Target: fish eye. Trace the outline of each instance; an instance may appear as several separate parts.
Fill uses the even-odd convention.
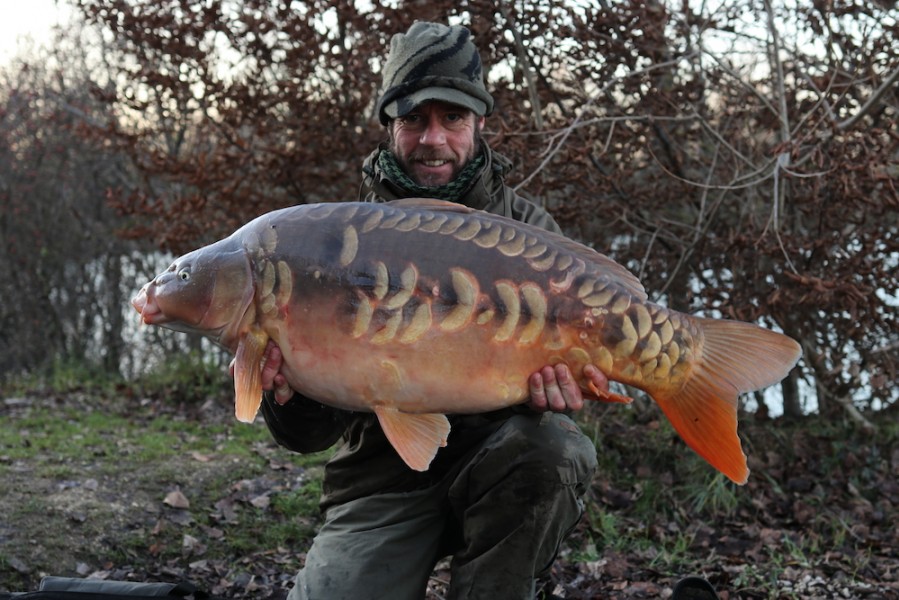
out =
[[[189,268],[182,268],[177,274],[180,280],[184,281],[188,281],[190,278],[190,272]]]

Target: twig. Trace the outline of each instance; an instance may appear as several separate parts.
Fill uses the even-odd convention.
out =
[[[778,98],[780,107],[781,143],[786,144],[790,139],[790,130],[787,105],[783,66],[780,56],[780,43],[770,0],[765,0],[765,4],[771,41],[771,58],[776,76]],[[780,214],[782,210],[781,205],[785,203],[786,184],[780,177],[781,168],[785,169],[790,166],[790,154],[787,150],[778,155],[774,166],[773,177],[773,189],[774,195],[769,225],[773,225],[774,234],[788,266],[794,272],[798,273],[787,252],[780,234]],[[762,233],[763,237],[768,229],[767,225]]]
[[[697,245],[700,239],[702,239],[712,223],[711,215],[715,213],[723,200],[722,194],[715,203],[710,212],[709,217],[704,220],[706,213],[705,209],[708,191],[712,188],[709,186],[703,188],[700,205],[700,210],[694,230],[693,238],[688,246],[678,259],[667,280],[658,293],[659,298],[665,294],[668,288],[671,286],[680,270],[690,257]],[[715,152],[712,157],[712,163],[708,170],[706,181],[710,181],[713,175],[720,151],[721,146],[720,144],[715,147]]]
[[[821,91],[812,78],[804,71],[800,70],[800,74],[806,82],[818,95],[819,99],[815,106],[807,113],[812,114],[817,106],[823,106],[826,114],[832,122],[836,122],[836,115],[831,105],[827,100],[826,93]],[[836,77],[834,74],[828,81],[826,91],[830,91],[832,88]]]
[[[873,93],[866,103],[852,116],[836,125],[838,130],[843,131],[852,127],[878,104],[881,98],[899,79],[899,67],[889,75]]]
[[[899,349],[899,341],[881,346],[870,351],[873,354],[887,352],[892,350]]]
[[[863,415],[854,404],[850,398],[834,395],[828,389],[823,389],[824,393],[845,409],[850,419],[858,423],[866,433],[872,433],[876,431],[875,425]]]
[[[785,152],[778,155],[773,174],[775,197],[772,206],[771,218],[768,223],[773,225],[773,232],[783,255],[790,270],[797,274],[799,273],[789,256],[784,245],[780,235],[779,214],[782,187],[784,187],[780,179],[780,172],[786,168],[782,166],[783,161],[789,163],[789,154]],[[766,225],[765,229],[762,233],[763,237],[769,226]]]
[[[528,90],[535,127],[539,130],[543,129],[542,107],[538,93],[535,79],[530,67],[530,63],[528,57],[521,34],[518,29],[513,16],[507,9],[504,2],[500,2],[499,6],[501,14],[508,23],[508,27],[512,34],[515,46],[517,58]]]
[[[876,431],[875,425],[865,418],[853,403],[852,399],[841,395],[839,396],[835,394],[821,382],[825,380],[825,376],[820,366],[824,364],[821,355],[809,341],[803,340],[802,345],[805,358],[805,364],[811,367],[815,374],[816,390],[819,396],[823,396],[832,400],[842,407],[846,412],[850,419],[858,423],[865,432],[872,433]]]
[[[776,163],[777,158],[772,158],[760,167],[756,168],[751,172],[736,178],[728,184],[716,184],[702,183],[683,178],[667,169],[664,164],[653,155],[650,149],[646,149],[655,159],[660,169],[667,175],[676,180],[700,189],[734,191],[757,186],[773,176],[773,170],[768,174],[769,169]],[[751,177],[756,179],[749,179]]]
[[[661,63],[651,65],[645,68],[634,71],[622,76],[614,78],[601,87],[594,96],[588,99],[578,112],[573,122],[563,130],[560,140],[556,146],[548,151],[544,159],[529,175],[516,185],[514,189],[517,191],[524,187],[540,172],[544,169],[564,145],[567,139],[581,121],[587,109],[609,89],[620,81],[632,77],[673,66],[684,60],[691,58],[694,53],[690,53],[683,56]]]
[[[659,230],[655,229],[652,233],[648,244],[640,265],[638,273],[638,279],[643,279],[645,272],[645,267],[648,262],[651,255],[652,249],[659,234]]]
[[[723,71],[729,75],[738,83],[759,99],[772,113],[776,115],[777,111],[773,105],[754,86],[750,85],[739,76],[730,66],[726,64],[717,56],[713,53],[701,49],[702,53],[710,58],[719,65]]]

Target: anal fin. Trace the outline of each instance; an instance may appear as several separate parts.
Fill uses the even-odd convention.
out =
[[[607,390],[600,390],[592,381],[588,381],[587,386],[590,392],[594,395],[596,400],[608,403],[615,403],[630,404],[633,402],[633,398],[624,395],[613,393]]]
[[[450,429],[449,420],[442,414],[421,414],[403,413],[393,408],[377,407],[374,411],[387,438],[407,465],[412,469],[418,471],[426,471],[439,448],[445,446]]]

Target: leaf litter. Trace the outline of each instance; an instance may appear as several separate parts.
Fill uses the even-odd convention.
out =
[[[705,577],[717,587],[721,598],[846,598],[899,599],[899,452],[895,423],[886,422],[875,436],[813,418],[797,423],[748,420],[742,427],[753,472],[744,488],[723,482],[687,450],[671,430],[657,422],[602,408],[587,413],[583,427],[596,437],[601,466],[588,496],[586,513],[550,571],[538,581],[538,598],[669,598],[678,579],[694,573]],[[175,452],[162,461],[142,464],[139,452],[115,452],[130,445],[121,438],[82,462],[45,455],[24,456],[5,446],[0,448],[6,490],[0,497],[0,514],[15,516],[0,523],[0,591],[34,590],[43,574],[135,581],[192,581],[213,594],[236,598],[284,598],[320,520],[316,510],[318,467],[310,467],[269,440],[264,429],[250,446],[251,461],[222,449],[190,446],[205,436],[226,438],[233,427],[227,405],[208,405],[201,411],[147,402],[134,426],[150,419],[180,419],[192,424],[191,434],[173,433]],[[17,420],[38,410],[55,410],[73,403],[86,412],[109,409],[111,400],[59,397],[0,405],[4,427],[16,429]],[[451,580],[449,559],[438,562],[428,584],[427,599],[445,598]]]

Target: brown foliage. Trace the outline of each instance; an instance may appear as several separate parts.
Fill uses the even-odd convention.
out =
[[[456,20],[470,26],[480,47],[498,109],[488,121],[489,140],[517,164],[515,180],[556,215],[568,232],[634,269],[654,297],[674,307],[772,324],[801,340],[806,353],[803,369],[785,387],[786,411],[800,412],[799,376],[824,411],[856,401],[862,408],[881,408],[897,401],[895,382],[899,349],[897,213],[897,79],[899,56],[896,24],[882,5],[834,2],[793,9],[737,0],[712,9],[665,2],[568,3],[557,0],[514,2],[404,1],[360,9],[347,2],[77,0],[88,21],[107,32],[117,83],[100,94],[120,115],[99,133],[129,153],[144,181],[111,194],[118,208],[132,217],[131,236],[150,238],[166,248],[183,250],[214,239],[261,212],[295,203],[355,199],[362,159],[384,135],[373,114],[379,82],[377,72],[390,36],[417,19]]]

